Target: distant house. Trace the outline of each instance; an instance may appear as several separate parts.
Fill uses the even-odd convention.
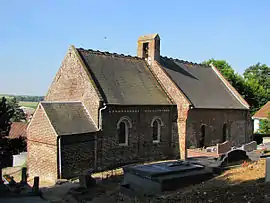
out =
[[[137,56],[127,56],[120,54],[70,47],[53,81],[43,102],[39,104],[27,129],[28,169],[30,176],[38,176],[42,179],[71,178],[87,170],[101,170],[139,161],[186,158],[186,149],[190,146],[199,147],[210,146],[226,140],[231,140],[235,146],[249,141],[252,134],[251,118],[249,112],[249,105],[219,72],[214,66],[208,66],[160,56],[160,39],[158,34],[139,37],[137,45]]]
[[[252,118],[254,122],[254,133],[258,132],[260,128],[260,121],[266,119],[268,119],[268,115],[270,112],[270,101],[268,101],[265,105],[252,116]]]
[[[8,138],[11,139],[22,138],[26,138],[27,136],[26,132],[27,126],[28,124],[24,122],[13,122],[11,125],[11,127]]]
[[[20,108],[24,113],[26,117],[26,120],[29,122],[31,119],[35,111],[35,109],[30,107],[21,106]]]
[[[27,132],[26,131],[28,124],[29,123],[23,122],[14,122],[11,124],[11,128],[8,136],[10,147],[11,145],[12,154],[17,154],[21,152],[25,152],[27,150],[26,147]]]

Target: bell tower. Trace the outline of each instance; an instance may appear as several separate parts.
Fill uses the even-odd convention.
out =
[[[146,60],[151,64],[151,60],[152,62],[154,60],[159,61],[160,57],[160,38],[158,34],[152,34],[150,35],[140,36],[138,40],[137,51],[137,56]]]

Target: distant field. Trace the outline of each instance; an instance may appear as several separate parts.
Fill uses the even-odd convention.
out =
[[[33,108],[35,109],[37,107],[38,103],[39,102],[29,102],[21,101],[20,100],[19,105],[22,106]]]

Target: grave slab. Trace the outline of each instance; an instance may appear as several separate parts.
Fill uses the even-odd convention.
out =
[[[166,162],[152,164],[133,166],[128,166],[123,168],[124,172],[124,179],[123,186],[127,190],[133,191],[139,193],[150,195],[158,193],[169,190],[172,190],[208,179],[213,173],[212,169],[197,163],[192,163],[188,161],[172,161]]]

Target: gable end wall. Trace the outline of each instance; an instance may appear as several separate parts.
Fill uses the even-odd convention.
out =
[[[89,112],[93,119],[96,124],[98,123],[98,111],[100,104],[100,97],[94,83],[91,79],[90,75],[75,48],[71,46],[68,51],[68,52],[63,61],[61,66],[56,75],[51,85],[45,98],[45,101],[82,101]]]
[[[28,162],[27,160],[28,167],[28,171],[30,178],[35,176],[39,176],[41,180],[53,180],[57,179],[57,136],[47,117],[43,108],[39,105],[36,111],[34,116],[31,121],[30,125],[27,131],[27,142]]]

